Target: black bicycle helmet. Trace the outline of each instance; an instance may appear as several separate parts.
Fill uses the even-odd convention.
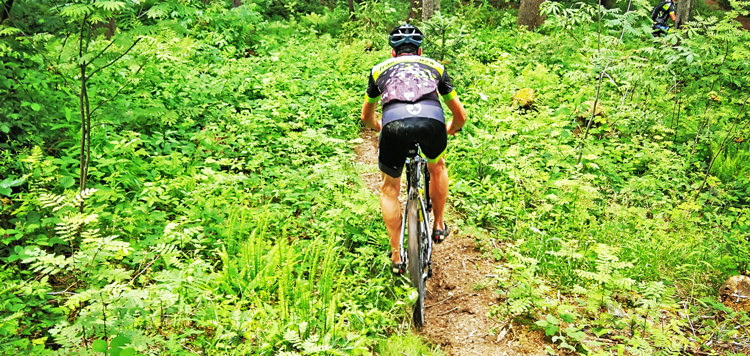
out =
[[[395,49],[403,45],[407,44],[416,46],[417,48],[421,47],[423,40],[423,35],[421,31],[416,27],[412,25],[408,24],[404,24],[393,29],[389,36],[389,43],[391,47]]]

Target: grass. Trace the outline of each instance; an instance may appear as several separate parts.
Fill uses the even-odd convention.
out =
[[[418,336],[412,333],[408,333],[404,335],[395,334],[381,341],[377,347],[377,355],[382,356],[443,356],[444,354],[438,346],[432,346],[426,343]]]

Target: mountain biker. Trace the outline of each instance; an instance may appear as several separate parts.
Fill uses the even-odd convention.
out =
[[[441,242],[450,234],[443,218],[448,189],[448,178],[444,156],[447,146],[447,134],[454,135],[466,123],[467,115],[452,85],[446,69],[438,62],[422,56],[423,35],[419,29],[406,23],[395,28],[389,35],[392,58],[378,64],[371,70],[361,117],[366,126],[380,132],[378,157],[379,167],[383,174],[380,201],[382,213],[390,241],[391,251],[391,271],[395,274],[403,274],[406,265],[401,260],[399,241],[401,232],[401,207],[398,199],[402,172],[409,148],[417,142],[426,158],[431,179],[429,193],[433,202],[434,214],[432,239],[436,242]],[[453,115],[453,120],[446,125],[443,111],[438,98],[440,94]],[[375,111],[378,99],[382,100],[382,121],[375,118]]]
[[[664,35],[668,32],[670,28],[667,24],[667,18],[669,18],[674,22],[676,21],[675,8],[676,2],[669,0],[663,0],[660,4],[654,7],[651,13],[651,18],[654,23],[652,27],[654,31],[652,36],[657,37]]]

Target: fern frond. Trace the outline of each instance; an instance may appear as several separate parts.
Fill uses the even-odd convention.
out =
[[[42,208],[47,208],[52,207],[54,212],[55,212],[63,207],[67,206],[68,204],[62,202],[65,200],[65,196],[54,194],[44,193],[39,197]]]
[[[303,342],[297,332],[293,330],[287,330],[284,334],[284,340],[288,342],[298,349],[301,348]]]
[[[73,4],[66,7],[59,13],[63,16],[68,17],[75,20],[80,18],[85,15],[94,12],[94,7],[90,5],[84,4]]]
[[[98,1],[93,4],[96,7],[101,8],[107,11],[113,11],[111,12],[118,11],[124,9],[126,5],[124,2],[116,1]]]
[[[167,3],[161,3],[154,6],[153,6],[148,10],[146,14],[150,19],[161,18],[166,16],[171,10],[171,4]]]
[[[94,188],[87,188],[76,194],[73,199],[73,204],[74,206],[78,206],[98,191],[98,189]]]
[[[4,27],[0,28],[0,36],[4,37],[7,36],[11,36],[22,32],[18,29],[13,27]]]

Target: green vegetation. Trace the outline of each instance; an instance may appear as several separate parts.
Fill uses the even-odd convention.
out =
[[[0,262],[0,354],[249,355],[395,354],[400,347],[428,355],[441,353],[409,333],[410,290],[385,269],[387,244],[376,197],[362,183],[352,148],[359,141],[359,117],[368,69],[389,55],[384,32],[406,17],[408,1],[362,0],[351,17],[345,1],[246,0],[239,8],[223,0],[111,1],[15,0],[9,18],[0,24]],[[448,160],[454,225],[474,233],[498,262],[498,276],[489,286],[506,299],[487,316],[526,324],[547,333],[550,353],[651,354],[696,350],[726,354],[738,352],[747,342],[748,317],[718,304],[717,289],[728,276],[750,271],[750,116],[746,105],[750,80],[750,34],[736,28],[735,12],[696,16],[690,27],[661,39],[650,38],[649,3],[641,0],[605,11],[588,4],[546,3],[547,22],[535,32],[515,29],[515,10],[498,10],[483,2],[443,2],[443,12],[422,25],[429,35],[424,55],[444,60],[470,116],[469,125],[450,142]],[[531,107],[511,105],[515,92],[531,87],[536,97]]]

